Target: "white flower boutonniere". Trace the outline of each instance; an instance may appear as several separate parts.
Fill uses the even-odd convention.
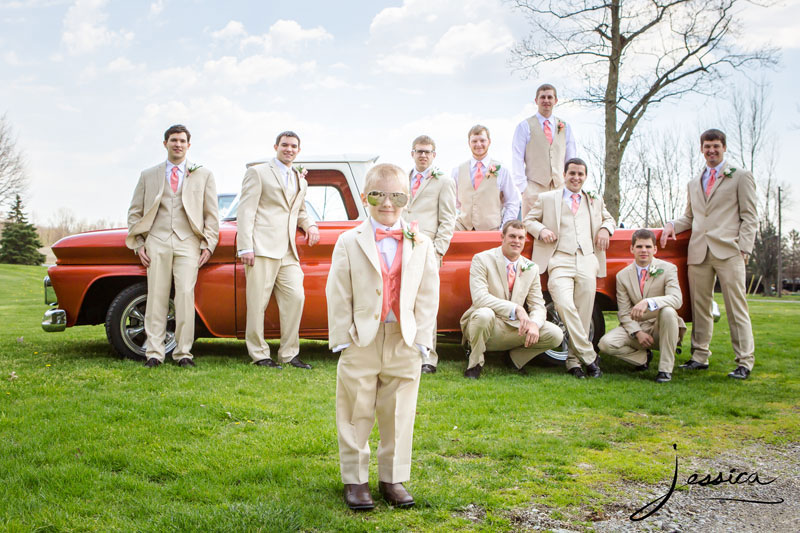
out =
[[[308,172],[306,168],[301,165],[298,165],[294,167],[294,169],[301,178],[305,178]]]
[[[416,244],[420,242],[419,237],[419,230],[417,221],[411,221],[408,229],[403,229],[403,233],[405,237],[411,240],[413,249]]]
[[[532,262],[532,261],[528,261],[521,267],[520,271],[524,273],[526,271],[532,268],[535,263]]]
[[[647,273],[648,271],[648,275],[651,279],[656,277],[664,272],[664,270],[660,268],[657,268],[655,265],[651,264],[648,268]]]
[[[590,201],[590,203],[593,207],[594,201],[598,198],[598,194],[594,191],[584,191]]]
[[[497,178],[499,170],[501,169],[501,165],[499,164],[496,165],[492,164],[489,168],[488,172],[488,176],[491,177]]]
[[[189,174],[189,175],[200,168],[202,168],[202,165],[192,165],[189,169],[188,167],[187,174]]]
[[[429,177],[435,178],[439,178],[445,174],[440,170],[438,168],[434,168],[431,172]]]
[[[736,170],[738,169],[731,167],[724,171],[723,175],[726,177],[731,177]]]

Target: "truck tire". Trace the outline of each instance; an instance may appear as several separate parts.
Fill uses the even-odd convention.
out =
[[[109,307],[106,315],[105,326],[107,337],[113,349],[120,357],[140,361],[145,360],[145,346],[146,335],[144,329],[144,320],[147,297],[147,282],[141,282],[130,286],[121,291],[114,299]],[[176,347],[175,334],[175,314],[173,301],[170,297],[166,329],[165,348],[168,357]]]
[[[546,364],[559,365],[563,365],[567,357],[567,343],[568,335],[566,329],[555,308],[553,303],[548,296],[546,305],[547,315],[547,321],[551,322],[558,326],[564,334],[564,339],[561,346],[542,353],[544,355],[536,358],[540,360]],[[595,302],[590,324],[589,334],[596,351],[600,339],[605,333],[605,326],[603,314]]]

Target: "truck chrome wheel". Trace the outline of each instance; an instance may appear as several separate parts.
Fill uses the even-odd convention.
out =
[[[567,358],[568,352],[568,335],[566,327],[556,311],[552,301],[546,302],[547,321],[551,322],[560,328],[565,336],[560,347],[543,352],[550,363],[563,364]],[[595,306],[590,323],[589,332],[589,336],[596,348],[597,344],[605,331],[604,319],[602,313],[597,306]]]
[[[147,297],[147,291],[146,282],[141,282],[126,288],[115,297],[108,310],[105,323],[107,336],[114,349],[121,357],[139,360],[145,360],[145,349],[146,335],[144,329],[144,320]],[[173,302],[170,298],[168,311],[165,341],[165,352],[168,356],[176,347],[175,334],[175,311]]]

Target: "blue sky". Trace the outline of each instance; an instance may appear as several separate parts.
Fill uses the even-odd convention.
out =
[[[510,164],[510,143],[515,125],[536,110],[531,102],[536,85],[545,80],[558,84],[562,101],[581,89],[567,72],[550,68],[527,80],[509,68],[510,46],[528,33],[525,21],[501,0],[310,1],[280,2],[181,0],[134,1],[74,0],[0,1],[0,113],[6,113],[27,156],[31,184],[26,202],[36,222],[45,224],[53,212],[65,206],[81,218],[123,221],[139,171],[164,159],[161,137],[168,124],[187,123],[193,134],[190,159],[214,171],[220,192],[238,192],[245,163],[272,153],[275,133],[290,128],[301,134],[304,154],[373,153],[409,169],[409,144],[416,135],[426,133],[437,139],[438,166],[447,170],[468,157],[466,130],[475,123],[487,124],[493,134],[492,156]],[[795,206],[800,199],[797,174],[788,155],[800,142],[800,113],[796,88],[800,83],[800,36],[794,23],[800,16],[800,0],[790,0],[767,10],[751,7],[741,14],[745,44],[771,43],[783,47],[781,69],[758,74],[770,83],[774,110],[772,131],[777,139],[781,180],[794,185]],[[665,127],[678,121],[693,135],[699,127],[713,127],[726,101],[696,97],[659,106],[648,123]],[[603,115],[597,110],[562,104],[556,113],[574,126],[579,145],[599,139]],[[800,228],[800,216],[789,221]]]

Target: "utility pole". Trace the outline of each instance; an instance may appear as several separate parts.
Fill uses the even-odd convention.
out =
[[[778,186],[778,245],[777,268],[777,285],[778,297],[782,298],[782,204],[781,200],[782,192],[782,188]]]
[[[649,167],[647,170],[646,193],[646,206],[644,226],[645,228],[649,227],[649,221],[650,199],[650,192],[651,174],[651,170]]]

